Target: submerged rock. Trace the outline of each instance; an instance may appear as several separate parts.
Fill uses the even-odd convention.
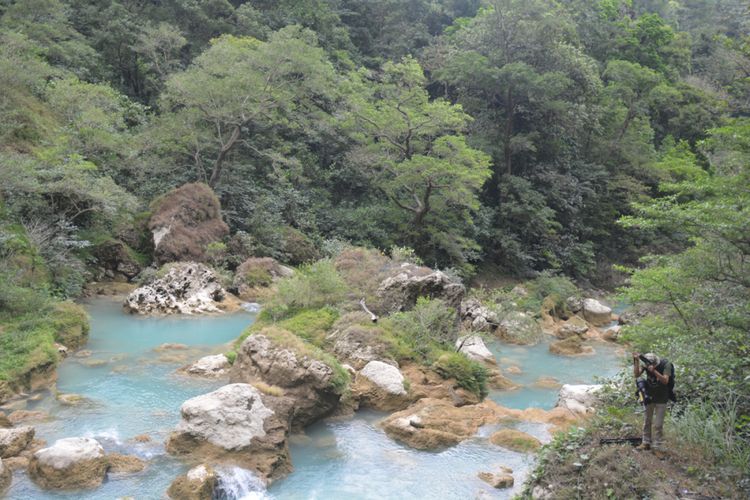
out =
[[[9,468],[4,465],[2,458],[0,458],[0,495],[10,486],[12,479],[12,472]]]
[[[574,385],[566,384],[561,387],[556,407],[564,408],[578,414],[587,414],[595,411],[595,406],[599,399],[599,392],[603,389],[603,385]]]
[[[413,448],[424,450],[433,450],[445,447],[453,446],[475,435],[480,426],[497,421],[496,415],[492,408],[484,404],[455,407],[449,401],[432,399],[422,399],[409,408],[389,416],[382,422],[382,426],[388,436]]]
[[[170,453],[180,455],[191,455],[235,462],[258,472],[267,478],[275,477],[290,470],[289,454],[287,446],[287,419],[281,420],[276,412],[266,405],[260,391],[250,384],[236,383],[224,386],[213,392],[190,399],[181,406],[181,420],[167,442],[167,449]]]
[[[584,318],[594,326],[603,326],[609,324],[612,320],[612,309],[606,306],[594,299],[584,299],[582,307],[583,309]]]
[[[35,434],[35,429],[30,426],[20,426],[22,427],[0,429],[0,458],[8,458],[19,455],[23,451],[31,444]]]
[[[507,467],[501,467],[501,469],[498,473],[486,472],[480,472],[477,477],[495,488],[500,489],[509,488],[514,485],[514,479],[512,474],[513,470]]]
[[[406,380],[399,369],[389,364],[378,361],[371,361],[358,373],[355,383],[354,393],[361,405],[373,408],[382,411],[391,411],[404,408],[409,404],[410,400],[408,393],[404,386]]]
[[[62,439],[55,442],[53,446],[39,450],[32,456],[28,469],[29,475],[33,481],[43,488],[65,490],[96,488],[103,482],[109,464],[102,447],[95,439],[76,437]]]
[[[465,294],[465,287],[459,282],[455,281],[443,272],[411,264],[404,264],[398,269],[398,273],[385,279],[381,282],[376,294],[380,301],[380,305],[384,312],[390,313],[408,310],[414,307],[419,297],[425,297],[443,300],[447,306],[458,309]]]
[[[9,428],[13,426],[13,424],[10,420],[8,416],[7,416],[2,412],[0,412],[0,429],[7,428]]]
[[[497,364],[493,354],[486,346],[482,338],[478,335],[462,336],[457,340],[455,346],[458,350],[469,358],[476,361],[492,364]]]
[[[148,285],[136,289],[127,296],[124,306],[128,312],[140,314],[172,314],[179,313],[186,314],[216,312],[221,312],[220,304],[227,296],[214,272],[205,265],[192,262],[174,264],[165,276]]]
[[[333,367],[311,356],[312,348],[287,331],[273,328],[264,330],[249,337],[242,343],[231,371],[231,381],[250,383],[261,381],[268,385],[282,388],[284,404],[291,408],[291,420],[293,427],[300,428],[331,414],[337,408],[341,395],[341,389],[335,383],[336,376]]]
[[[143,471],[147,464],[141,459],[135,456],[125,455],[117,453],[112,453],[107,456],[107,460],[110,472],[118,474],[131,474]]]
[[[214,496],[214,492],[217,482],[217,476],[215,470],[209,466],[203,464],[190,469],[187,473],[176,478],[171,484],[166,495],[175,500],[212,500]]]
[[[186,373],[193,375],[208,377],[220,377],[228,374],[228,371],[231,367],[229,360],[224,354],[218,354],[203,357],[185,369]]]
[[[573,336],[550,344],[549,351],[555,354],[562,355],[570,355],[589,354],[593,352],[593,348],[589,346],[584,346],[581,338],[577,336]]]
[[[519,430],[506,428],[496,432],[490,437],[490,441],[494,444],[511,450],[526,453],[535,451],[541,447],[541,442],[536,438]]]

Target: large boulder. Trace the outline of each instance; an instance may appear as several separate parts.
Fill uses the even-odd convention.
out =
[[[493,354],[486,346],[482,338],[477,335],[461,336],[456,342],[456,349],[468,357],[473,360],[490,364],[497,364]]]
[[[152,215],[147,226],[153,235],[155,262],[160,265],[168,262],[183,261],[204,261],[206,256],[206,246],[210,243],[220,240],[229,234],[229,229],[222,219],[219,199],[208,185],[200,183],[190,183],[170,191],[152,203]]]
[[[560,390],[556,407],[566,409],[576,414],[582,415],[592,413],[600,397],[600,392],[604,387],[601,385],[578,385],[564,384]]]
[[[360,369],[373,360],[383,360],[389,358],[389,345],[383,340],[384,332],[378,327],[369,325],[353,324],[342,330],[337,330],[334,325],[334,331],[331,335],[333,343],[333,351],[337,358],[346,362],[356,368]]]
[[[205,265],[192,262],[174,264],[168,271],[165,276],[135,290],[128,295],[124,304],[125,309],[131,313],[144,314],[173,314],[177,313],[186,314],[214,312],[221,312],[221,303],[226,299],[227,295],[215,273]]]
[[[231,366],[228,358],[223,354],[204,356],[194,363],[186,367],[184,371],[188,374],[205,377],[221,377],[227,375]]]
[[[181,420],[167,441],[167,450],[174,455],[188,455],[236,463],[258,472],[266,478],[273,478],[288,472],[291,468],[287,443],[287,419],[279,415],[265,403],[261,392],[250,384],[236,383],[224,386],[215,391],[187,400],[180,408]]]
[[[361,405],[373,408],[382,411],[392,411],[406,407],[410,401],[408,393],[404,386],[406,380],[397,367],[383,362],[374,360],[370,362],[357,374],[354,391]]]
[[[583,301],[583,312],[584,318],[594,326],[603,326],[612,322],[612,309],[606,306],[594,299],[588,298]]]
[[[502,340],[508,343],[522,345],[528,345],[537,343],[542,338],[542,328],[534,317],[521,311],[511,311],[501,320],[496,333]]]
[[[388,313],[408,310],[414,307],[419,297],[437,298],[443,300],[448,306],[458,309],[465,294],[465,287],[442,272],[411,264],[403,264],[397,271],[397,273],[383,280],[377,290],[376,294],[379,300],[379,308]]]
[[[331,414],[337,408],[343,389],[340,384],[342,374],[327,362],[323,361],[326,355],[289,332],[281,329],[269,327],[247,338],[242,344],[232,368],[230,381],[235,382],[255,383],[259,382],[282,389],[281,397],[291,409],[291,420],[293,427],[300,428]]]
[[[104,481],[109,464],[102,447],[96,440],[89,438],[75,437],[57,440],[53,446],[39,450],[32,456],[28,469],[29,475],[33,481],[43,488],[48,489],[71,490],[93,488],[98,486]]]
[[[0,429],[0,458],[9,458],[18,455],[27,448],[34,438],[35,432],[34,428],[30,426],[22,426],[15,428],[6,428]]]
[[[423,399],[406,409],[393,414],[385,419],[382,423],[383,428],[388,436],[416,449],[425,450],[432,450],[455,445],[474,436],[482,425],[497,422],[497,416],[492,407],[484,404],[468,405],[457,407],[445,400]]]
[[[214,497],[214,491],[216,487],[218,479],[215,470],[209,466],[202,464],[191,469],[185,474],[177,477],[171,484],[166,495],[175,500],[212,500]]]
[[[12,472],[10,468],[6,467],[3,463],[2,459],[0,457],[0,495],[10,486],[12,479]]]
[[[493,331],[499,324],[499,319],[497,314],[485,306],[477,298],[470,298],[462,302],[460,308],[461,319],[467,327],[473,331]]]

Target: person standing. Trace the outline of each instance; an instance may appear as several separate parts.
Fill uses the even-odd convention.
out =
[[[645,407],[645,413],[642,444],[637,449],[642,450],[653,450],[655,455],[660,459],[665,457],[663,434],[663,428],[666,411],[672,388],[670,382],[674,376],[674,366],[665,359],[661,359],[653,353],[648,353],[642,356],[650,362],[645,365],[645,369],[641,367],[640,353],[633,353],[635,379],[638,379],[642,373],[646,372],[646,384],[647,392],[651,400]]]

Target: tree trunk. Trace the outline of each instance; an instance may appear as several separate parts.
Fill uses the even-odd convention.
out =
[[[238,125],[233,129],[227,142],[223,144],[214,163],[211,175],[208,183],[211,188],[215,188],[219,181],[221,176],[224,161],[226,156],[236,143],[240,135],[241,127]]]

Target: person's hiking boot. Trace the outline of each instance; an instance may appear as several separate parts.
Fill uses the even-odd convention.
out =
[[[660,460],[664,460],[667,458],[667,454],[665,451],[661,450],[654,450],[653,453],[656,458]]]
[[[651,450],[651,447],[650,443],[643,443],[636,447],[637,452],[638,451],[647,451]]]

